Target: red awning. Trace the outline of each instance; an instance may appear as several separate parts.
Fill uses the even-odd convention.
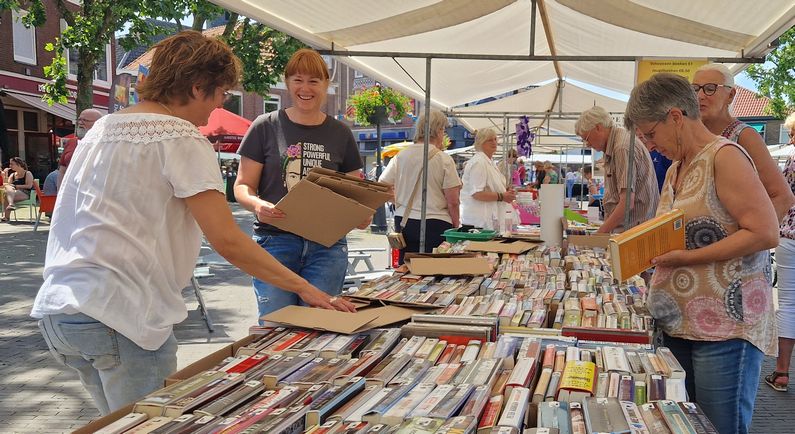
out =
[[[226,110],[222,108],[217,108],[210,115],[207,125],[199,128],[202,134],[206,136],[212,143],[220,142],[221,146],[220,151],[230,152],[234,152],[251,125],[251,121]]]

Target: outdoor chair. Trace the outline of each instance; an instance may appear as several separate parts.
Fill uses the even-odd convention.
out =
[[[36,218],[34,226],[34,232],[36,231],[40,223],[41,217],[43,213],[50,213],[50,216],[54,210],[57,195],[44,195],[41,190],[39,186],[38,182],[34,182],[35,192],[39,199],[39,209]]]
[[[30,222],[34,222],[34,214],[36,210],[37,206],[37,198],[36,194],[39,190],[40,192],[38,180],[34,179],[34,189],[30,191],[29,199],[22,201],[18,201],[14,203],[15,209],[13,210],[14,220],[18,222],[17,214],[17,210],[21,207],[27,206],[29,208],[29,212]]]

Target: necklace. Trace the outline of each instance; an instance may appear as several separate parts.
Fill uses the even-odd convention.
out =
[[[168,111],[171,116],[174,116],[174,114],[172,110],[167,106],[161,102],[157,101],[158,104],[166,110]]]

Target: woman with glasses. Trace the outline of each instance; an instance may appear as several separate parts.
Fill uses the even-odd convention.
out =
[[[722,136],[740,145],[751,157],[758,171],[758,175],[775,209],[780,221],[795,202],[795,198],[775,162],[771,157],[763,138],[750,126],[732,116],[729,109],[737,91],[734,85],[734,78],[728,68],[721,64],[705,64],[697,70],[692,81],[692,88],[696,93],[702,122],[714,134]]]
[[[674,74],[658,74],[633,89],[626,110],[626,123],[630,130],[637,128],[651,147],[675,162],[668,170],[657,212],[658,216],[675,208],[684,211],[686,249],[669,252],[654,259],[656,269],[649,285],[648,306],[663,334],[664,345],[668,346],[686,371],[686,387],[689,398],[699,404],[720,433],[748,433],[764,354],[775,355],[777,350],[776,329],[771,286],[764,273],[768,250],[778,244],[778,224],[774,210],[754,169],[753,161],[741,146],[711,132],[698,118],[699,103],[686,79]]]

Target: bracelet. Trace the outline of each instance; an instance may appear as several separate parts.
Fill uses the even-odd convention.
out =
[[[502,202],[503,200],[503,194],[498,192],[497,193],[497,200],[498,202]]]

